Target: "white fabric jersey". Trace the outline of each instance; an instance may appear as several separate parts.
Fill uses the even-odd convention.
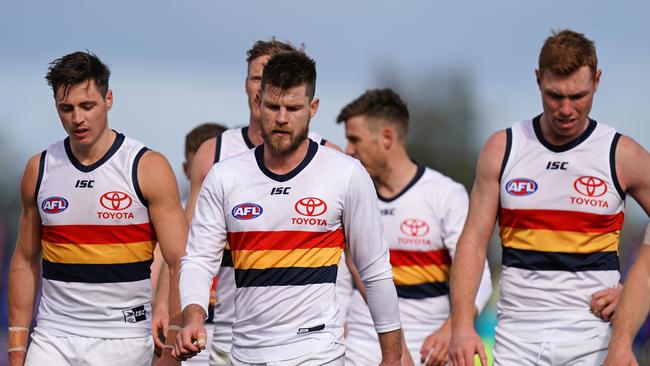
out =
[[[534,119],[517,123],[507,130],[508,141],[500,181],[500,204],[499,221],[503,250],[503,269],[501,273],[498,328],[503,332],[525,340],[573,341],[588,338],[609,330],[610,325],[590,312],[590,298],[595,291],[617,286],[619,279],[619,262],[617,253],[621,228],[623,223],[624,195],[615,175],[614,154],[619,135],[612,128],[591,120],[586,130],[572,142],[562,146],[555,146],[544,140],[540,126],[540,116]]]
[[[118,134],[109,151],[99,161],[89,166],[82,165],[72,154],[68,139],[51,145],[42,155],[36,194],[42,225],[41,234],[43,257],[43,272],[42,295],[37,320],[37,328],[54,336],[80,336],[102,338],[121,338],[146,337],[150,334],[151,291],[150,270],[156,238],[141,191],[137,182],[137,167],[140,157],[148,150],[140,143]]]
[[[232,251],[236,286],[232,357],[244,362],[257,363],[293,359],[342,339],[342,331],[335,296],[336,269],[344,246],[349,245],[350,251],[363,280],[369,289],[368,296],[378,333],[400,329],[399,318],[387,247],[383,242],[376,196],[371,180],[359,162],[337,151],[310,141],[306,158],[292,171],[283,175],[273,174],[263,163],[263,146],[216,164],[205,179],[198,201],[185,255],[181,261],[180,283],[182,308],[192,303],[206,307],[210,282],[221,261],[223,249],[227,240]]]
[[[216,291],[216,300],[213,319],[214,326],[213,337],[213,343],[216,348],[224,352],[229,352],[232,344],[232,326],[235,315],[234,303],[235,291],[235,281],[231,253],[228,244],[224,251],[223,257],[218,275],[218,279]],[[248,135],[248,127],[225,130],[217,139],[215,155],[215,163],[236,155],[243,153],[255,147]],[[324,146],[325,140],[316,133],[310,132],[308,137]]]
[[[468,199],[464,186],[431,169],[420,166],[412,180],[399,194],[391,198],[378,197],[384,233],[390,247],[390,258],[399,301],[400,315],[407,346],[414,360],[420,360],[420,350],[425,338],[440,327],[448,317],[450,312],[448,280],[457,242],[463,227],[467,213]],[[349,363],[360,365],[378,364],[382,359],[377,335],[374,331],[368,308],[359,293],[355,291],[349,310],[347,343],[349,348],[347,356]],[[486,263],[475,305],[480,311],[489,299],[492,290],[490,273]]]

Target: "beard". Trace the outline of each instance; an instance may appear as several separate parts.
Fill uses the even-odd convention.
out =
[[[287,155],[297,150],[301,143],[308,138],[309,120],[302,129],[296,130],[285,130],[288,134],[279,136],[273,133],[274,130],[279,130],[276,128],[266,129],[263,123],[261,130],[263,139],[266,146],[274,155]]]

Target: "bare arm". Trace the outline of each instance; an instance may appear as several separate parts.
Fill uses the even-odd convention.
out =
[[[173,325],[180,325],[181,321],[180,310],[180,299],[178,289],[178,275],[181,256],[184,254],[188,228],[183,213],[180,201],[175,178],[171,168],[165,158],[157,152],[150,151],[144,154],[138,168],[138,180],[144,196],[148,203],[149,214],[157,234],[161,252],[169,269],[169,304],[170,316],[169,323]],[[167,335],[169,345],[175,337]],[[163,356],[169,353],[165,352]]]
[[[474,316],[476,307],[474,302],[483,272],[489,242],[496,220],[499,203],[499,175],[506,145],[506,134],[503,130],[491,135],[479,157],[475,182],[471,193],[468,216],[457,246],[454,261],[451,272],[450,291],[452,310],[452,335],[450,347],[450,355],[454,365],[466,366],[473,365],[473,356],[476,352],[481,356],[482,362],[486,365],[485,351],[481,342],[473,327]]]
[[[185,213],[188,223],[191,223],[196,206],[196,204],[203,182],[209,171],[214,164],[215,154],[217,146],[217,138],[211,138],[202,143],[197,152],[192,163],[192,166],[190,178],[190,189],[188,198],[185,209]]]
[[[8,280],[9,290],[8,294],[9,316],[9,344],[7,348],[17,350],[9,354],[10,365],[23,365],[25,353],[19,349],[27,346],[28,332],[31,322],[34,303],[40,277],[40,264],[42,249],[40,238],[41,222],[36,201],[35,190],[38,174],[40,154],[30,159],[24,172],[21,184],[21,202],[23,208],[20,219],[20,224],[17,242],[14,254],[10,264]]]
[[[625,361],[633,360],[632,347],[632,341],[646,317],[650,308],[650,238],[650,234],[647,234],[636,260],[627,277],[621,299],[613,319],[613,333],[609,349],[608,364],[620,364],[612,362],[621,360],[617,357],[627,357]],[[647,173],[650,169],[650,155],[646,150],[633,140],[625,136],[622,136],[617,147],[615,158],[617,175],[622,188],[635,199],[650,217],[650,177]]]

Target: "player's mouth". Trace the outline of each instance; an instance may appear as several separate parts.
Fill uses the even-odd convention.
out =
[[[577,122],[577,119],[560,119],[556,118],[555,121],[558,126],[563,129],[569,129],[574,128]]]
[[[82,139],[88,135],[89,131],[89,129],[88,128],[80,127],[78,128],[74,128],[73,131],[73,135],[78,139]]]
[[[291,134],[291,132],[290,131],[282,130],[272,130],[272,134],[281,137],[290,136]]]

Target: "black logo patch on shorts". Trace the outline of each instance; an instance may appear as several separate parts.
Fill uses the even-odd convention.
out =
[[[127,310],[123,310],[124,318],[125,322],[130,323],[135,323],[141,321],[146,320],[146,316],[147,310],[146,310],[144,305],[141,305]]]
[[[303,334],[318,331],[324,330],[325,328],[325,324],[321,324],[313,327],[307,328],[299,328],[297,332],[297,334]]]

